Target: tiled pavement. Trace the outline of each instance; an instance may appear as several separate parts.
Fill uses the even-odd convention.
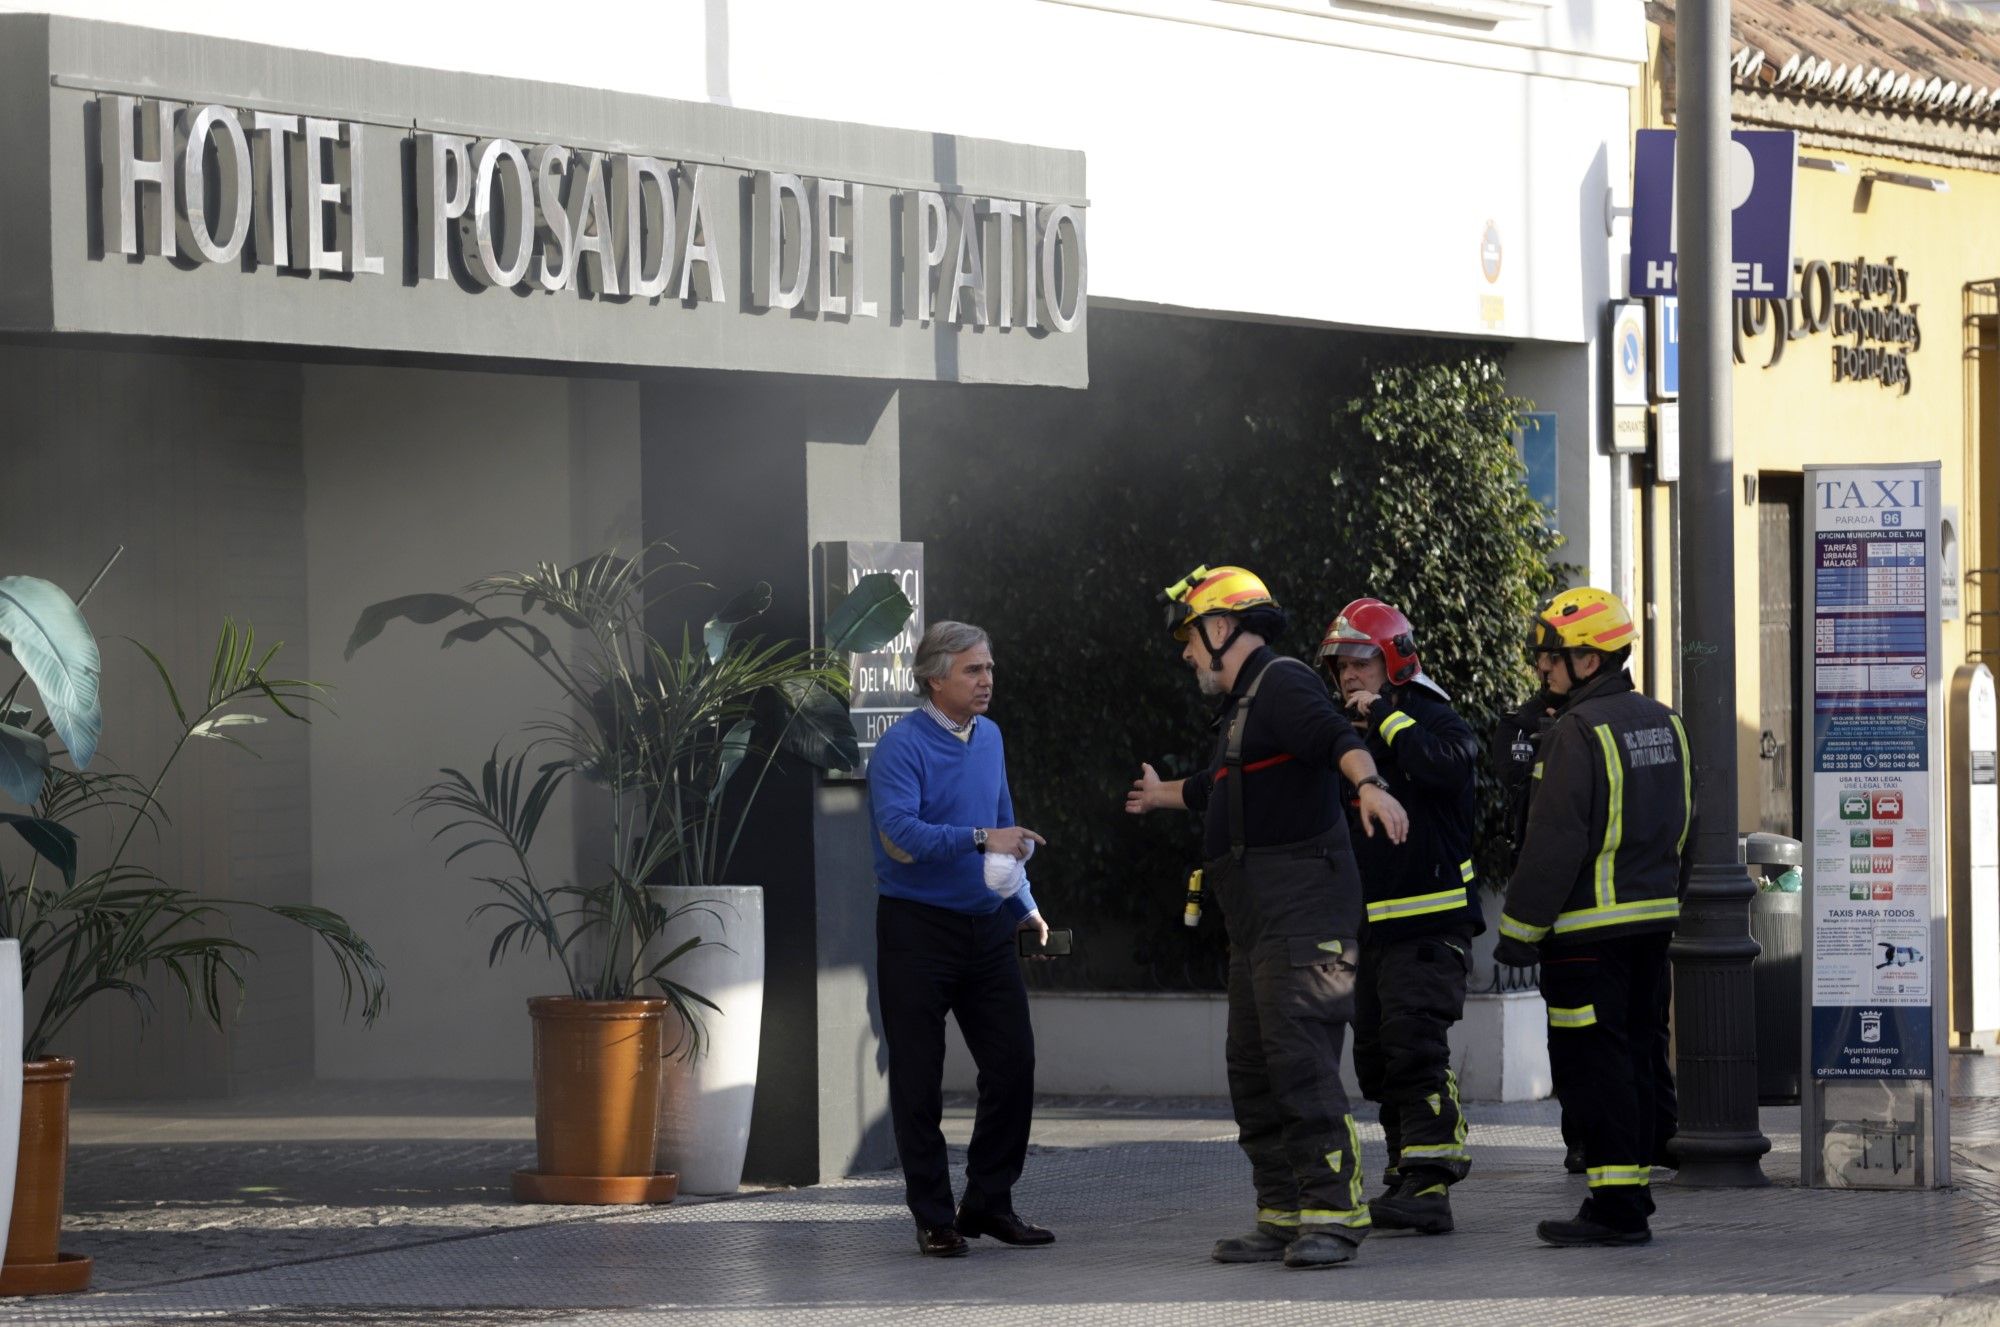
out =
[[[656,1209],[535,1209],[506,1202],[505,1175],[532,1151],[514,1101],[440,1125],[437,1110],[373,1115],[350,1102],[204,1119],[80,1111],[66,1246],[99,1259],[96,1293],[0,1305],[0,1322],[179,1324],[615,1324],[632,1322],[977,1323],[1376,1323],[1839,1323],[1883,1312],[1896,1326],[1984,1320],[2000,1299],[1983,1293],[1938,1303],[1936,1295],[2000,1280],[2000,1060],[1956,1060],[1958,1189],[1917,1195],[1799,1190],[1795,1111],[1765,1111],[1773,1187],[1754,1191],[1661,1190],[1656,1243],[1637,1250],[1546,1250],[1532,1239],[1534,1220],[1574,1210],[1580,1183],[1562,1175],[1551,1105],[1484,1106],[1475,1114],[1476,1171],[1454,1194],[1460,1229],[1450,1236],[1375,1235],[1352,1267],[1313,1274],[1209,1263],[1207,1244],[1250,1219],[1246,1168],[1216,1103],[1049,1102],[1017,1203],[1061,1235],[1051,1250],[1013,1250],[978,1241],[971,1258],[941,1263],[916,1258],[896,1175]],[[1363,1130],[1374,1162],[1380,1134]]]

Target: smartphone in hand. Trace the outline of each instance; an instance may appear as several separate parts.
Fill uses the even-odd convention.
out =
[[[1046,945],[1039,943],[1037,931],[1030,929],[1017,932],[1018,953],[1024,957],[1042,956],[1049,957],[1069,956],[1072,952],[1073,942],[1073,930],[1065,929],[1050,929]]]

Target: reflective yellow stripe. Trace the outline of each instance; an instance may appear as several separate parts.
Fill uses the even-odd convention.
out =
[[[1536,780],[1541,780],[1543,777],[1543,762],[1537,760],[1532,768],[1532,777]]]
[[[1366,905],[1367,920],[1373,922],[1449,911],[1467,906],[1467,892],[1462,886],[1430,894],[1403,897],[1371,902]]]
[[[1447,1160],[1471,1160],[1468,1151],[1458,1143],[1449,1144],[1419,1145],[1407,1145],[1402,1150],[1402,1159],[1406,1164],[1413,1158],[1427,1158]]]
[[[1461,875],[1462,881],[1469,884],[1474,881],[1476,874],[1473,861],[1469,859],[1461,863]]]
[[[1357,1229],[1370,1227],[1372,1223],[1368,1208],[1364,1206],[1353,1209],[1342,1210],[1322,1209],[1304,1209],[1298,1214],[1301,1225],[1335,1225]]]
[[[1650,1168],[1642,1165],[1613,1165],[1587,1168],[1587,1182],[1589,1187],[1640,1186],[1650,1186]]]
[[[1609,725],[1599,725],[1594,730],[1604,753],[1608,781],[1606,825],[1603,842],[1595,864],[1595,891],[1598,908],[1610,907],[1616,903],[1615,884],[1615,858],[1622,841],[1622,815],[1624,770],[1616,738]]]
[[[1569,1009],[1550,1005],[1547,1010],[1549,1025],[1555,1028],[1580,1028],[1595,1025],[1597,1021],[1593,1004]]]
[[[1559,934],[1633,922],[1678,919],[1681,902],[1676,898],[1642,900],[1613,906],[1574,910],[1558,916],[1554,929]],[[1506,933],[1506,919],[1503,914],[1502,933]]]
[[[1503,912],[1499,925],[1500,935],[1530,943],[1538,943],[1549,933],[1551,928],[1546,926],[1533,926],[1518,920]]]
[[[1682,831],[1677,841],[1677,856],[1684,851],[1687,838],[1691,828],[1693,811],[1691,778],[1692,774],[1691,754],[1686,733],[1678,714],[1670,714],[1670,721],[1678,738],[1683,774],[1684,821]]]
[[[1379,731],[1385,745],[1393,745],[1394,738],[1408,728],[1415,726],[1415,719],[1400,711],[1395,711],[1385,718],[1379,726]]]
[[[1300,1225],[1300,1213],[1293,1211],[1283,1211],[1272,1209],[1260,1209],[1257,1218],[1259,1223],[1288,1227]]]
[[[1363,1182],[1359,1141],[1353,1117],[1350,1113],[1345,1118],[1350,1150],[1354,1160],[1350,1183],[1350,1207],[1358,1210],[1363,1218],[1360,1224],[1368,1225],[1368,1210],[1363,1195]]]

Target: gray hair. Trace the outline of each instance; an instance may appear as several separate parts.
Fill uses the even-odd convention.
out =
[[[981,645],[990,645],[990,638],[982,628],[962,622],[945,620],[930,623],[919,642],[912,671],[921,693],[928,697],[930,680],[943,678],[949,672],[951,657]]]

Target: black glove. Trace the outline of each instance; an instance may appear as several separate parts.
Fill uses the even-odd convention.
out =
[[[1494,953],[1496,962],[1510,967],[1523,968],[1537,966],[1540,961],[1538,945],[1509,936],[1501,936],[1497,942]]]

